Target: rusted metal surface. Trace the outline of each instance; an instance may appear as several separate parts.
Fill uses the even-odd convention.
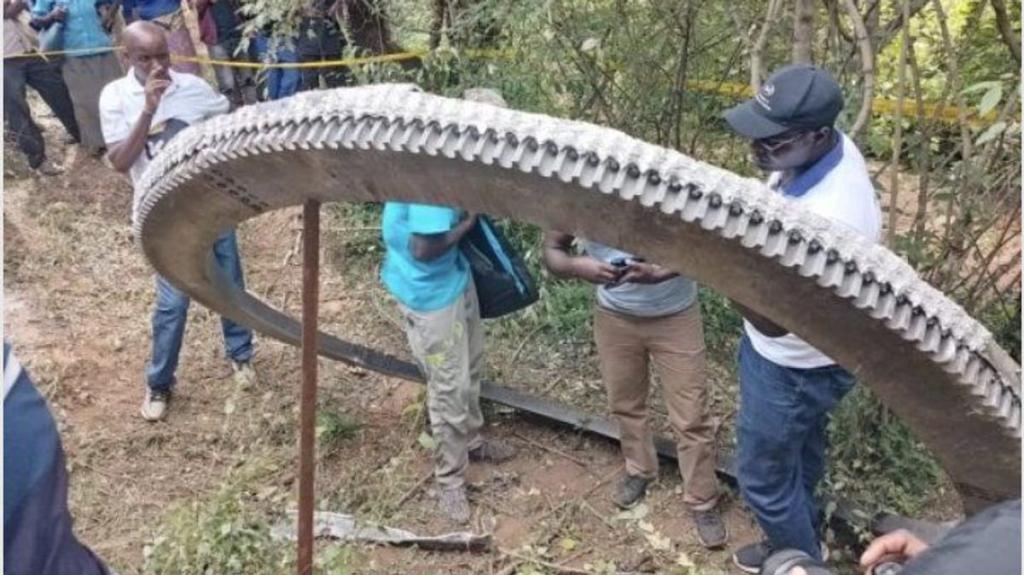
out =
[[[989,501],[1020,496],[1021,370],[980,324],[922,280],[895,254],[766,191],[763,184],[605,128],[424,94],[408,86],[378,86],[306,93],[284,100],[246,108],[182,132],[152,164],[140,184],[145,193],[137,215],[136,233],[146,255],[157,271],[209,308],[275,338],[298,345],[299,323],[232,285],[207,257],[219,231],[271,210],[317,201],[409,201],[447,204],[561,230],[640,254],[700,281],[801,336],[846,367],[884,401],[941,460],[971,511]],[[320,355],[409,379],[418,378],[387,355],[320,333]]]
[[[313,542],[315,479],[315,432],[318,354],[317,350],[319,283],[320,201],[306,200],[303,210],[303,259],[301,368],[302,372],[300,410],[300,437],[297,557],[298,575],[313,575]]]

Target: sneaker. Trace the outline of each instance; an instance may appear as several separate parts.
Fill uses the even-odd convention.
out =
[[[750,544],[739,549],[733,555],[733,562],[737,567],[745,572],[755,574],[760,573],[762,567],[767,558],[772,555],[775,551],[769,541],[765,540],[760,542]],[[824,542],[820,542],[821,556],[823,562],[827,562],[829,557],[829,551]]]
[[[36,175],[41,176],[50,177],[59,175],[63,173],[63,170],[59,167],[53,164],[50,160],[46,159],[43,163],[33,169],[33,171]]]
[[[768,540],[749,544],[737,550],[733,555],[733,562],[739,569],[747,573],[758,574],[767,558],[775,551]]]
[[[653,480],[637,476],[625,474],[616,487],[612,497],[613,502],[621,509],[631,509],[641,502],[645,497],[647,488]]]
[[[453,488],[441,488],[439,491],[439,506],[442,513],[454,522],[458,524],[468,524],[471,514],[470,508],[465,489],[463,486]]]
[[[245,362],[232,362],[233,372],[233,378],[237,386],[243,389],[249,389],[257,380],[257,374],[250,360]]]
[[[478,447],[469,451],[468,455],[470,460],[476,462],[484,462],[501,463],[510,460],[516,456],[516,449],[512,446],[506,443],[495,440],[484,440]]]
[[[728,542],[728,533],[719,511],[715,508],[703,511],[691,511],[691,515],[695,524],[697,536],[702,545],[706,548],[711,549],[715,549],[723,547]]]
[[[166,414],[171,395],[170,390],[153,390],[147,387],[146,396],[141,407],[141,415],[147,421],[156,422],[164,419]]]

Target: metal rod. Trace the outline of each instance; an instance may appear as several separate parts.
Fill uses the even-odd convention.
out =
[[[298,542],[297,563],[298,575],[313,575],[313,525],[315,470],[314,456],[317,379],[317,347],[319,278],[320,201],[306,200],[303,210],[303,285],[302,308],[302,373],[300,415],[299,495],[298,500]]]

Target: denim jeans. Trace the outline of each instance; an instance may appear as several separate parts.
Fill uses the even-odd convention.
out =
[[[156,279],[156,303],[152,318],[153,343],[151,360],[146,368],[147,385],[154,391],[167,391],[173,386],[185,329],[190,298],[172,285],[159,274]],[[219,237],[214,244],[213,251],[219,265],[239,287],[245,287],[235,232],[231,230]],[[221,321],[227,357],[236,362],[245,363],[252,358],[252,334],[250,330],[223,317]]]
[[[837,365],[808,369],[789,368],[774,363],[760,355],[744,335],[740,346],[739,361],[741,402],[738,419],[738,479],[741,493],[774,549],[794,548],[820,559],[819,534],[822,517],[814,492],[825,471],[826,429],[829,413],[854,385],[853,375]]]
[[[270,68],[261,71],[266,87],[266,100],[275,100],[293,95],[300,90],[301,78],[301,73],[299,69],[293,68]],[[270,38],[262,34],[257,34],[251,42],[254,60],[266,63],[293,63],[298,62],[297,54],[288,42],[280,41],[273,54],[270,54]]]

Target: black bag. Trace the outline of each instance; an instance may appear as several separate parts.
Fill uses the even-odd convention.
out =
[[[476,223],[460,242],[460,248],[467,259],[471,269],[478,298],[481,318],[488,319],[500,317],[527,307],[538,299],[538,293],[534,281],[521,258],[510,247],[505,237],[487,216],[479,215]]]

